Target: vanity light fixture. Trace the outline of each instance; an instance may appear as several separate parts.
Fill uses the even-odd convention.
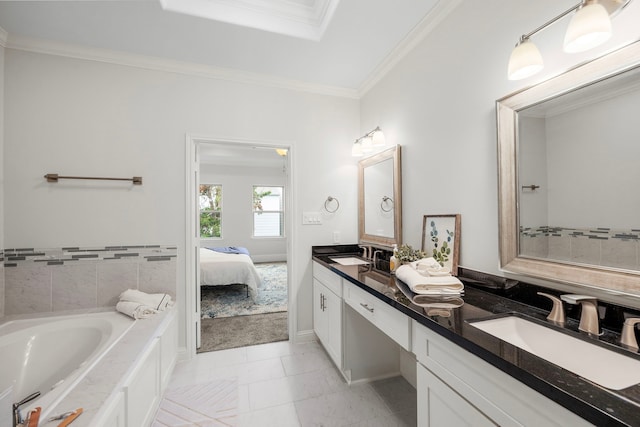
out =
[[[287,156],[288,152],[288,150],[283,148],[277,148],[275,150],[277,154],[283,157]]]
[[[382,131],[378,125],[376,128],[357,139],[354,143],[352,147],[352,157],[360,157],[366,154],[371,152],[375,149],[386,145],[386,140],[384,135]]]
[[[582,0],[581,2],[545,23],[527,34],[522,35],[511,54],[508,66],[508,80],[519,80],[533,75],[540,71],[544,66],[541,54],[530,38],[537,33],[564,17],[574,12],[565,35],[563,48],[565,52],[570,53],[582,52],[600,45],[609,39],[611,35],[611,17],[629,4],[631,0]]]

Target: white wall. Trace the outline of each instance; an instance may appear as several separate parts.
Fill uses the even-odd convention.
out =
[[[520,225],[524,227],[539,227],[545,225],[552,225],[548,219],[548,202],[547,197],[549,190],[547,179],[547,148],[545,120],[541,118],[525,117],[519,116],[518,123],[519,133],[518,156],[519,161],[518,166],[519,187],[518,192],[520,207]],[[540,187],[533,191],[521,187],[531,185],[536,185]]]
[[[200,246],[205,247],[230,246],[240,246],[248,249],[254,262],[261,262],[282,261],[286,260],[286,237],[278,238],[252,238],[253,224],[252,199],[253,185],[268,186],[286,186],[286,175],[282,167],[273,168],[242,166],[224,166],[205,164],[200,164],[201,183],[218,184],[223,186],[222,205],[222,239],[201,239]],[[288,189],[285,189],[285,199],[289,196]]]
[[[156,243],[178,245],[177,298],[184,315],[185,239],[185,133],[207,135],[219,139],[244,139],[258,141],[280,141],[292,147],[294,182],[293,187],[295,240],[293,244],[295,263],[292,267],[292,292],[298,303],[298,331],[312,330],[311,245],[333,243],[332,231],[339,230],[345,243],[357,240],[356,165],[350,157],[351,142],[358,133],[359,111],[357,100],[217,80],[185,75],[7,49],[5,83],[5,242],[6,246],[45,247]],[[75,181],[47,184],[42,177],[48,172],[71,175],[122,176],[143,176],[144,184],[138,188],[124,183],[106,184]],[[302,210],[319,211],[328,194],[339,197],[342,206],[337,213],[326,217],[322,226],[301,226]]]
[[[4,81],[5,55],[5,49],[0,43],[0,248],[5,248],[4,243],[4,160],[4,120],[5,110]],[[4,263],[0,263],[0,316],[4,316],[4,292],[5,288],[4,271]]]
[[[640,180],[640,168],[638,164],[640,157],[640,129],[637,125],[637,114],[640,103],[640,91],[636,90],[617,97],[546,119],[549,184],[549,225],[579,228],[592,228],[601,227],[623,230],[640,228],[640,194],[637,190],[637,184]],[[576,165],[569,174],[566,170],[566,164]]]
[[[639,37],[640,2],[633,2],[614,19],[614,34],[611,41],[601,47],[582,54],[572,55],[562,53],[561,46],[567,22],[555,24],[535,38],[547,65],[542,73],[525,81],[511,82],[507,80],[507,62],[512,49],[521,34],[528,32],[575,4],[575,1],[540,0],[536,1],[468,0],[462,2],[453,12],[404,58],[372,89],[361,99],[361,132],[378,125],[384,130],[388,142],[403,145],[403,229],[405,242],[419,247],[423,215],[461,213],[461,266],[500,275],[498,254],[497,163],[495,101],[509,93],[557,74],[576,64]]]

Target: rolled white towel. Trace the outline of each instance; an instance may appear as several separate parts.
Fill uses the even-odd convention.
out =
[[[116,306],[116,310],[131,317],[135,319],[144,319],[149,317],[157,313],[158,311],[152,308],[137,302],[127,301],[119,301]]]
[[[136,302],[144,305],[159,311],[163,311],[173,306],[174,304],[170,295],[165,293],[148,294],[134,289],[129,289],[120,294],[120,301],[127,301]]]
[[[410,265],[406,264],[399,267],[396,271],[396,277],[400,280],[407,284],[412,291],[417,294],[430,295],[445,295],[460,294],[464,289],[464,285],[455,277],[450,275],[446,276],[441,276],[427,277],[416,270]]]

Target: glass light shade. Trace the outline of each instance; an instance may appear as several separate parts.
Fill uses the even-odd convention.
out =
[[[352,156],[355,157],[359,157],[363,156],[362,146],[360,142],[358,141],[357,141],[353,144],[352,149]]]
[[[601,44],[608,40],[611,35],[611,21],[608,13],[604,6],[598,3],[594,2],[583,6],[575,13],[570,22],[564,40],[564,51],[570,53],[575,53],[585,51]]]
[[[361,139],[362,152],[364,153],[368,153],[372,151],[373,149],[372,142],[372,138],[370,137],[365,137]]]
[[[377,129],[373,132],[372,139],[372,145],[378,147],[387,145],[386,144],[386,140],[384,135],[380,128],[375,128]]]
[[[508,65],[508,80],[519,80],[531,76],[535,74],[544,68],[543,60],[539,50],[528,38],[515,47],[511,54]]]
[[[288,151],[287,149],[283,149],[279,148],[274,151],[276,151],[278,155],[283,156],[283,157],[287,155]]]

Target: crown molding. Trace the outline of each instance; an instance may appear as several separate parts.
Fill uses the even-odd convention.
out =
[[[412,30],[372,72],[359,87],[357,91],[358,97],[361,98],[383,78],[411,51],[457,7],[463,0],[440,0],[420,22]]]
[[[12,49],[30,52],[112,64],[157,71],[173,73],[261,86],[332,96],[354,99],[358,99],[358,92],[353,89],[308,83],[296,80],[281,78],[265,74],[246,72],[228,68],[217,67],[194,63],[179,61],[112,50],[85,47],[46,40],[10,35],[5,47]]]
[[[0,46],[5,47],[7,47],[8,33],[8,32],[1,27],[0,28]]]

